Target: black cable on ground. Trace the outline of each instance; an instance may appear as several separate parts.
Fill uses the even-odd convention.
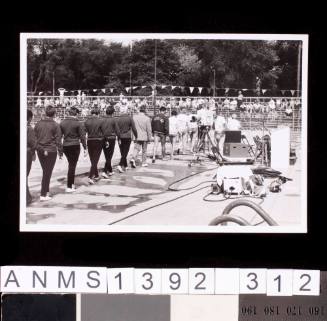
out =
[[[207,188],[210,186],[205,186],[190,192],[174,198],[170,200],[154,205],[147,208],[139,211],[135,213],[129,215],[113,222],[107,225],[113,225],[120,222],[125,220],[129,218],[137,215],[149,210],[166,204],[177,200],[192,194],[205,188]]]
[[[262,197],[258,197],[249,195],[245,195],[233,197],[232,198],[230,194],[229,197],[226,197],[224,193],[224,198],[222,199],[208,199],[207,197],[210,195],[215,195],[211,192],[207,194],[202,198],[202,200],[208,202],[222,202],[228,200],[233,200],[245,198],[250,198],[259,199],[262,201],[257,204],[260,205],[264,202],[264,198]]]

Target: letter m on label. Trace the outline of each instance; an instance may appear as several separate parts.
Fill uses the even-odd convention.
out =
[[[58,288],[61,288],[63,283],[63,286],[66,288],[68,288],[72,283],[71,287],[74,288],[75,288],[75,271],[71,271],[69,277],[67,281],[67,276],[65,279],[64,273],[61,271],[59,271],[58,274]]]

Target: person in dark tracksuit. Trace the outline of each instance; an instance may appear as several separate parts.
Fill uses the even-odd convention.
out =
[[[61,121],[60,126],[63,138],[63,151],[68,161],[67,185],[66,192],[71,193],[76,190],[74,185],[75,175],[76,166],[79,158],[80,152],[80,144],[81,142],[84,149],[84,156],[86,156],[87,149],[85,136],[85,132],[84,125],[77,119],[78,109],[75,107],[71,107],[69,110],[69,117]]]
[[[120,136],[119,144],[121,155],[121,159],[119,165],[116,167],[121,174],[123,171],[122,167],[123,167],[128,170],[127,156],[130,148],[132,137],[132,132],[136,141],[137,139],[137,131],[134,122],[132,118],[127,112],[128,112],[128,108],[125,106],[121,106],[120,109],[120,115],[117,119],[117,123],[119,128]]]
[[[99,159],[102,151],[103,143],[103,134],[101,126],[102,126],[102,120],[99,116],[100,111],[97,107],[91,110],[91,115],[85,122],[85,128],[87,135],[87,143],[88,153],[90,158],[91,164],[89,175],[89,184],[93,184],[99,179],[98,166]]]
[[[36,139],[34,130],[31,125],[32,117],[33,119],[33,114],[31,110],[27,110],[27,167],[26,188],[26,201],[28,206],[33,200],[32,196],[30,193],[28,185],[28,177],[31,169],[32,163],[32,161],[35,161],[36,157],[35,153],[36,147]]]
[[[52,173],[56,160],[58,151],[60,160],[62,157],[61,130],[59,125],[53,119],[57,110],[52,105],[47,106],[45,112],[46,116],[38,122],[35,126],[34,130],[37,142],[36,145],[37,153],[42,169],[43,173],[42,177],[41,190],[40,201],[46,201],[51,200],[52,197],[49,194],[49,189],[50,181]]]
[[[166,111],[166,107],[161,107],[158,114],[153,117],[152,120],[151,125],[154,139],[153,150],[152,163],[155,163],[156,157],[156,153],[159,142],[160,140],[162,151],[162,159],[164,159],[166,154],[165,155],[166,150],[165,147],[166,141],[166,137],[169,133],[169,120],[167,116],[165,115]]]
[[[102,177],[108,179],[112,174],[113,176],[113,171],[111,162],[112,158],[115,149],[116,139],[116,135],[119,139],[120,135],[119,128],[117,124],[117,119],[113,115],[115,111],[114,107],[110,106],[106,110],[106,115],[102,118],[101,129],[104,138],[103,143],[103,148],[105,159],[106,160],[104,170],[102,173]]]

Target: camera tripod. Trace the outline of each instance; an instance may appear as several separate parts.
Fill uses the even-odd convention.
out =
[[[214,160],[217,164],[221,164],[221,162],[225,160],[224,159],[220,152],[215,143],[212,139],[209,134],[210,126],[203,126],[199,127],[199,132],[198,141],[193,151],[194,155],[194,159],[190,161],[189,166],[190,166],[194,163],[200,163],[201,161],[200,157],[204,155],[199,154],[202,150],[204,154],[205,154],[206,148],[206,144],[208,144],[208,149],[210,152],[210,146],[211,144],[211,148],[212,154],[210,154],[206,155],[209,159]]]
[[[265,126],[265,119],[263,115],[262,118],[262,134],[261,139],[258,135],[254,137],[253,138],[253,139],[256,145],[256,151],[255,160],[257,160],[260,156],[261,158],[261,165],[270,166],[271,158],[271,139],[270,135],[271,135],[270,131]]]

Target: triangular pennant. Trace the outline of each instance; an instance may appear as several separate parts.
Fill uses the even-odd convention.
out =
[[[166,85],[162,85],[161,87],[162,89],[166,88]]]
[[[114,89],[115,88],[110,88],[110,92],[113,93]]]
[[[97,89],[93,89],[93,92],[97,92]]]
[[[105,88],[104,87],[103,89],[100,90],[104,93],[106,92]]]
[[[173,90],[178,86],[171,86],[171,89]]]
[[[190,91],[190,93],[192,93],[194,89],[194,87],[189,87]]]
[[[201,94],[203,87],[198,87],[199,93]]]
[[[128,93],[130,91],[130,87],[125,87],[125,89]]]
[[[295,90],[290,90],[290,91],[292,95],[293,96],[294,96]]]
[[[230,89],[231,88],[225,88],[225,93],[228,93]]]
[[[281,90],[282,95],[284,95],[286,91],[287,90]]]
[[[39,92],[39,95],[42,95],[43,93],[44,92]]]
[[[265,94],[265,92],[268,90],[266,89],[262,89],[262,93]]]
[[[142,89],[144,89],[148,86],[141,86]]]
[[[138,86],[134,86],[133,89],[134,90],[138,88]]]

